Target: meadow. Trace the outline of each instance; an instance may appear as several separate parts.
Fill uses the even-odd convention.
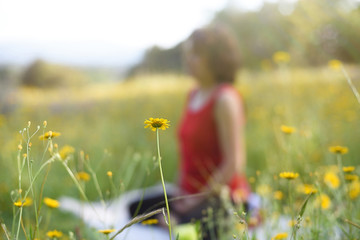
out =
[[[161,133],[161,147],[164,176],[167,182],[176,182],[178,159],[176,133],[188,92],[194,84],[189,76],[170,74],[139,76],[121,83],[95,83],[84,87],[55,89],[20,88],[14,95],[10,112],[0,116],[0,220],[11,234],[17,233],[19,210],[23,209],[23,222],[19,232],[19,239],[33,239],[36,214],[40,219],[36,237],[45,240],[47,232],[54,229],[63,232],[62,239],[71,239],[69,231],[84,239],[94,239],[107,238],[96,231],[87,227],[78,219],[67,213],[44,206],[42,198],[57,199],[64,195],[84,199],[64,165],[64,161],[54,161],[44,167],[28,196],[42,209],[36,213],[33,206],[15,207],[19,194],[19,181],[18,162],[31,163],[30,177],[26,165],[21,178],[23,191],[30,187],[30,181],[37,169],[56,153],[60,154],[68,167],[74,174],[89,201],[110,200],[128,190],[152,186],[160,181],[158,166],[156,162],[156,134],[144,128],[144,120],[150,117],[161,117],[170,120],[170,128]],[[360,233],[360,196],[359,168],[360,106],[342,71],[337,67],[299,68],[281,67],[259,71],[242,70],[238,75],[235,85],[243,97],[246,107],[247,124],[246,128],[247,174],[253,190],[263,198],[261,214],[264,221],[270,220],[275,221],[282,214],[291,216],[296,236],[289,232],[286,238],[309,239],[331,239],[335,228],[339,230],[343,239],[359,239]],[[234,221],[233,239],[247,239],[247,226],[254,220],[244,216],[244,221]],[[357,66],[344,66],[356,86],[360,90],[360,72]],[[50,140],[40,140],[39,136],[49,131],[61,133]],[[278,175],[284,171],[298,173],[294,179],[284,179]],[[30,146],[26,142],[28,130],[31,136],[39,127],[39,131],[29,140]],[[306,209],[298,219],[299,212],[306,199]],[[1,230],[1,237],[6,240],[5,231]],[[81,178],[81,172],[85,172],[88,177]],[[268,238],[282,239],[281,235]],[[334,145],[343,147],[334,150]]]

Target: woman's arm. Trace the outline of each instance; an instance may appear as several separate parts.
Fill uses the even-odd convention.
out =
[[[243,104],[237,94],[230,89],[221,92],[215,106],[215,112],[214,112],[217,125],[220,146],[222,150],[223,162],[214,173],[210,185],[217,184],[223,185],[228,183],[234,175],[236,173],[240,173],[245,170],[246,160],[245,140],[244,133],[244,111]]]

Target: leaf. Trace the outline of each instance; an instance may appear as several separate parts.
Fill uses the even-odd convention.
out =
[[[303,204],[299,213],[299,216],[302,217],[304,213],[308,202],[310,198],[313,194],[312,192],[311,194],[309,194]]]

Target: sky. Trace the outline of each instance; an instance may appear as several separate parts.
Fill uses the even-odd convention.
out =
[[[261,7],[264,0],[130,0],[0,0],[0,64],[28,64],[32,61],[39,58],[54,62],[72,65],[124,66],[130,65],[140,60],[146,49],[154,45],[166,48],[172,47],[184,39],[195,29],[208,23],[216,12],[229,5],[246,10],[255,10]]]

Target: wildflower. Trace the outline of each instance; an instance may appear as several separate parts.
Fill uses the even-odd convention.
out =
[[[357,198],[360,194],[360,182],[358,181],[353,181],[349,186],[349,194],[348,192],[350,199],[352,199],[353,200]]]
[[[107,171],[107,176],[111,178],[113,175],[112,171]]]
[[[264,196],[265,196],[271,193],[272,190],[270,186],[266,184],[262,184],[258,186],[257,185],[256,191],[259,195]]]
[[[255,183],[256,180],[255,177],[250,177],[249,180],[250,183]]]
[[[62,237],[63,233],[61,231],[53,230],[54,231],[49,231],[47,232],[47,236],[50,238],[58,238]]]
[[[103,233],[103,234],[107,235],[115,231],[115,229],[104,229],[102,230],[98,230],[99,233]]]
[[[64,146],[60,149],[59,154],[62,160],[63,158],[63,160],[66,159],[71,153],[72,155],[75,151],[75,150],[72,146],[66,145]]]
[[[348,148],[343,146],[339,146],[340,145],[336,146],[333,146],[329,147],[329,151],[335,154],[346,154],[348,152]]]
[[[345,180],[350,181],[356,181],[360,178],[356,175],[354,174],[345,174],[344,176]]]
[[[76,175],[76,176],[78,180],[89,181],[90,179],[90,175],[88,173],[84,172],[78,172]]]
[[[279,233],[274,237],[271,239],[274,240],[284,239],[288,237],[288,234],[284,232],[283,233]]]
[[[18,145],[18,150],[22,150],[22,148],[23,148],[21,144]]]
[[[42,140],[48,139],[60,136],[62,134],[58,132],[49,131],[47,132],[43,135],[40,136],[39,139]]]
[[[283,192],[279,191],[275,191],[273,195],[274,197],[274,199],[278,200],[282,200],[284,195],[283,196]]]
[[[332,61],[331,59],[328,63],[328,65],[331,69],[336,70],[340,70],[342,66],[342,62],[338,60],[334,59]]]
[[[283,133],[287,134],[291,134],[295,132],[296,130],[296,128],[289,126],[283,125],[282,124],[280,128]]]
[[[315,201],[315,202],[317,206],[321,206],[321,208],[325,210],[330,208],[331,204],[331,201],[329,197],[325,194],[319,194],[321,195],[317,197]]]
[[[22,201],[18,200],[19,201],[14,202],[14,205],[18,207],[24,207],[32,205],[33,201],[30,197],[26,197],[26,199]]]
[[[299,185],[297,188],[297,191],[303,193],[307,195],[312,193],[316,193],[317,191],[317,189],[313,186],[315,185],[307,184],[301,184],[303,185]]]
[[[299,175],[298,173],[290,172],[282,172],[279,174],[280,178],[282,178],[290,180],[296,179]]]
[[[343,172],[348,173],[352,172],[356,169],[355,168],[354,166],[347,166],[349,167],[344,167],[342,168]]]
[[[158,219],[148,219],[141,222],[143,223],[141,224],[145,225],[149,225],[158,224]]]
[[[290,54],[286,52],[282,51],[278,51],[273,54],[273,58],[274,62],[279,63],[277,64],[282,63],[286,63],[290,61],[291,59]]]
[[[297,224],[297,220],[290,220],[289,219],[288,224],[289,227],[293,227]]]
[[[334,189],[338,188],[340,184],[340,182],[339,178],[336,173],[329,171],[331,172],[327,172],[324,176],[324,182],[329,186]]]
[[[44,129],[47,125],[47,121],[43,121],[43,123]]]
[[[44,201],[45,205],[46,205],[51,208],[58,208],[60,204],[57,200],[49,198],[45,197],[47,198],[44,198]]]
[[[149,118],[149,120],[145,120],[144,122],[145,126],[144,128],[146,128],[150,127],[152,131],[154,131],[158,128],[163,129],[161,130],[166,130],[166,128],[169,128],[169,121],[167,119],[159,118]]]

